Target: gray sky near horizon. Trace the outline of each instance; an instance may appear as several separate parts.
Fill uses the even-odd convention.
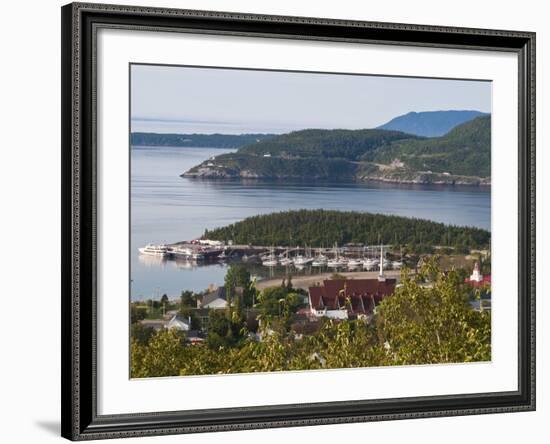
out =
[[[398,116],[412,111],[465,110],[491,111],[491,83],[487,81],[473,81],[352,75],[321,74],[209,68],[200,68],[142,65],[131,65],[131,131],[170,133],[222,133],[229,134],[252,133],[282,133],[305,128],[339,128],[356,129],[377,127]]]

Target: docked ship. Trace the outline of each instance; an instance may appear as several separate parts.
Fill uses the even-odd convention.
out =
[[[167,246],[163,244],[157,245],[152,244],[148,244],[144,247],[138,249],[141,254],[147,255],[164,257],[170,254],[170,252]]]
[[[201,261],[205,260],[205,255],[203,252],[195,250],[191,248],[187,247],[174,247],[172,250],[172,254],[177,258],[182,258],[187,260],[196,261]]]

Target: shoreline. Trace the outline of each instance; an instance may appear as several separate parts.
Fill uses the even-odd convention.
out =
[[[458,189],[462,188],[469,189],[480,189],[484,191],[490,191],[491,187],[491,183],[483,182],[483,178],[476,178],[481,183],[463,182],[454,180],[444,181],[419,181],[403,179],[394,179],[370,177],[356,180],[330,178],[316,179],[316,183],[323,184],[329,184],[333,183],[338,184],[371,184],[404,187],[402,188],[428,187],[454,189]],[[188,171],[180,174],[181,178],[189,179],[198,181],[229,182],[264,182],[262,183],[277,182],[306,183],[311,181],[311,178],[293,177],[251,177],[236,175],[231,176],[219,175],[202,175],[198,173],[189,173]]]
[[[323,280],[330,279],[331,276],[336,273],[350,279],[374,279],[378,277],[379,271],[363,271],[339,272],[335,270],[327,272],[311,275],[302,275],[292,276],[292,286],[295,288],[299,288],[307,290],[310,286],[313,286],[317,283],[321,284]],[[277,278],[258,281],[255,287],[260,291],[266,288],[280,286],[282,279],[287,277],[282,276]],[[401,270],[385,270],[384,274],[386,277],[399,279],[401,274]]]

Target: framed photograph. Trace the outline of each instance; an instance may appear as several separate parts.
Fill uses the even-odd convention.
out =
[[[74,3],[62,7],[62,436],[76,440],[523,411],[535,409],[535,33],[508,31]]]

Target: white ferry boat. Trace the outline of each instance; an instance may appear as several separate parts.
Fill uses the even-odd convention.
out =
[[[171,253],[170,252],[167,246],[163,244],[157,245],[151,244],[147,244],[145,247],[139,248],[139,252],[142,254],[146,255],[159,256],[163,257],[168,255]]]
[[[187,260],[200,261],[205,260],[205,255],[203,252],[187,247],[176,247],[172,249],[173,255],[179,258],[183,258]]]

